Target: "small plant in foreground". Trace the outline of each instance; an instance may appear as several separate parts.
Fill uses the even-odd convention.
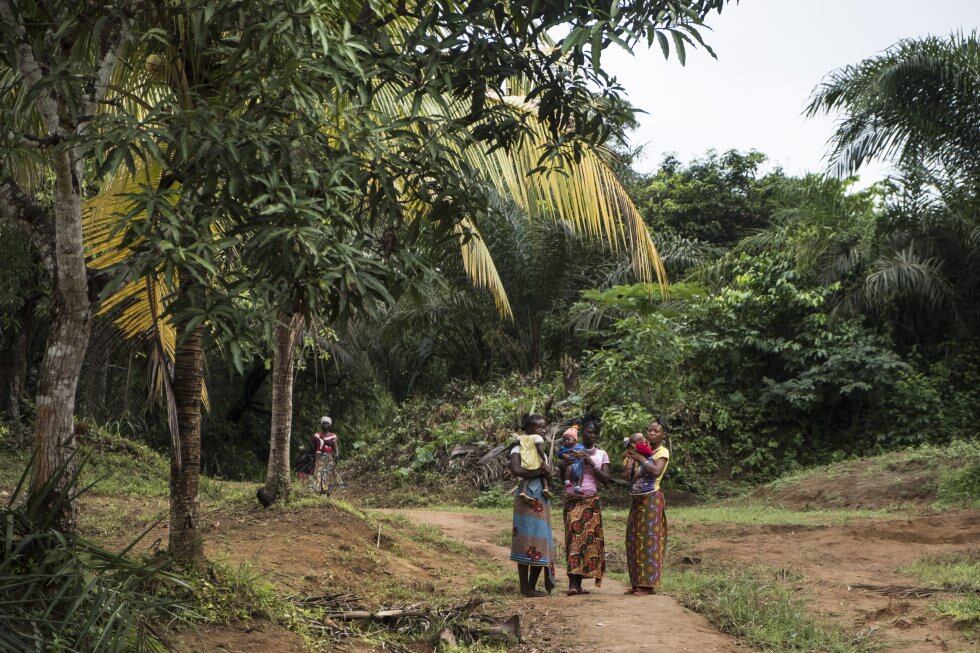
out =
[[[29,466],[7,503],[0,511],[0,602],[0,651],[144,651],[165,649],[151,626],[152,620],[178,616],[175,604],[154,594],[149,588],[162,585],[173,588],[187,587],[183,581],[156,566],[127,558],[124,553],[112,553],[84,539],[67,536],[56,529],[51,516],[59,513],[68,493],[55,491],[64,480],[65,487],[74,488],[86,461],[73,473],[67,470],[70,459],[40,488],[29,492],[23,490]]]

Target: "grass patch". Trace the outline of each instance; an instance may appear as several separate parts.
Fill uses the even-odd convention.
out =
[[[786,509],[760,504],[741,505],[701,506],[670,509],[670,514],[674,521],[713,524],[778,525],[828,525],[848,523],[852,520],[893,516],[891,512],[870,510],[822,510],[802,511]]]
[[[233,565],[223,561],[211,561],[207,575],[193,580],[193,599],[191,603],[196,619],[206,623],[249,623],[255,619],[264,619],[279,623],[295,630],[298,622],[298,611],[292,603],[283,599],[274,586],[263,574],[248,563]]]
[[[480,643],[474,644],[458,644],[449,646],[445,646],[439,649],[443,653],[506,653],[507,649],[500,645]]]
[[[975,507],[980,506],[980,459],[971,462],[960,468],[946,471],[940,478],[937,489],[937,506],[944,507]]]
[[[514,495],[500,488],[495,486],[478,494],[472,501],[473,507],[479,508],[502,509],[508,509],[512,507],[514,500]]]
[[[954,591],[966,593],[962,596],[949,596],[941,598],[933,603],[933,610],[972,630],[980,626],[980,552],[966,553],[926,557],[900,570],[914,576],[927,584]]]
[[[407,537],[416,543],[426,546],[433,546],[448,552],[463,556],[476,561],[476,557],[462,542],[444,535],[439,527],[429,524],[422,524],[414,522],[400,514],[374,514],[370,519],[390,524],[402,529]]]
[[[768,651],[824,651],[834,653],[859,653],[872,650],[876,647],[865,635],[853,634],[841,627],[807,612],[805,600],[784,580],[777,578],[775,572],[762,570],[742,570],[729,572],[706,570],[666,574],[662,590],[677,597],[688,607],[705,615],[714,626],[737,637],[748,645]]]
[[[476,575],[473,579],[472,591],[479,594],[498,595],[515,595],[519,589],[517,577],[512,570],[500,568],[496,573],[483,573]]]
[[[817,510],[803,511],[787,509],[761,504],[724,505],[718,505],[669,508],[667,514],[673,524],[723,524],[746,525],[816,526],[842,524],[859,519],[894,517],[895,512],[868,510]],[[629,510],[604,508],[603,517],[613,523],[625,522]]]
[[[974,595],[947,598],[939,600],[933,605],[933,609],[940,614],[953,619],[960,625],[972,630],[980,628],[980,596]]]
[[[669,518],[675,523],[736,524],[753,525],[793,525],[808,526],[841,524],[860,519],[894,517],[895,511],[877,510],[798,510],[786,509],[763,504],[746,504],[742,503],[685,507],[672,507],[668,509]],[[506,508],[480,507],[465,505],[435,505],[430,507],[431,511],[451,512],[499,517],[510,517],[512,501]],[[625,522],[629,509],[604,506],[602,510],[604,519],[614,523]],[[552,520],[560,519],[561,502],[552,502]]]
[[[980,592],[980,552],[972,553],[932,556],[921,559],[900,570],[903,572],[915,576],[927,584],[958,591]]]

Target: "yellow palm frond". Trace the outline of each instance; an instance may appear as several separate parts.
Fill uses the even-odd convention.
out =
[[[154,394],[165,397],[172,404],[172,394],[169,390],[169,374],[168,361],[172,361],[176,348],[176,330],[173,324],[165,315],[165,301],[176,289],[176,280],[166,278],[158,273],[126,284],[107,297],[99,307],[98,315],[109,315],[126,340],[146,336],[152,339],[155,362],[152,369],[151,383]],[[105,269],[122,261],[131,254],[133,243],[127,244],[122,220],[129,212],[130,195],[156,187],[163,172],[157,163],[138,164],[133,172],[121,167],[96,196],[86,201],[83,207],[83,238],[88,266],[94,269]],[[206,387],[202,389],[202,397],[205,407],[209,405]],[[140,213],[130,219],[136,221],[145,219],[145,213]]]
[[[566,225],[576,235],[606,243],[616,252],[626,252],[630,256],[635,274],[641,282],[658,284],[662,297],[668,294],[667,274],[651,235],[638,210],[611,165],[612,153],[602,147],[584,148],[578,160],[567,157],[555,157],[547,170],[540,170],[540,160],[552,138],[544,124],[537,119],[535,105],[515,96],[494,99],[521,114],[529,128],[520,142],[507,150],[500,148],[493,150],[486,144],[459,145],[451,143],[468,164],[502,195],[508,197],[532,218],[552,219]],[[490,290],[502,316],[511,317],[509,302],[495,267],[489,272],[492,262],[475,265],[476,256],[490,262],[490,254],[482,240],[475,242],[475,238],[462,244],[465,269],[473,285]],[[376,109],[382,116],[405,117],[411,110],[408,101],[389,92],[382,92],[377,97]],[[422,102],[422,112],[458,118],[466,114],[463,107],[427,99]],[[478,232],[475,224],[468,218],[462,231]]]
[[[636,276],[643,282],[658,282],[662,294],[666,294],[668,281],[665,269],[651,235],[638,210],[610,164],[611,153],[603,148],[584,148],[578,161],[559,157],[548,170],[534,172],[550,140],[545,125],[534,118],[534,107],[517,98],[508,97],[501,100],[520,111],[525,112],[529,129],[522,141],[509,151],[498,149],[490,152],[484,147],[469,147],[463,153],[470,165],[484,174],[494,187],[508,196],[531,217],[546,216],[563,223],[580,236],[605,242],[615,250],[629,252]]]
[[[474,286],[487,289],[491,293],[498,311],[504,318],[513,319],[513,314],[507,295],[492,257],[482,237],[473,223],[467,218],[456,225],[455,229],[460,239],[460,244],[463,267]]]

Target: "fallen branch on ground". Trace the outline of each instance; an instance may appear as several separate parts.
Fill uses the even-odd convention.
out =
[[[520,624],[518,614],[502,620],[488,615],[474,615],[475,611],[484,603],[483,599],[473,598],[463,604],[435,611],[421,604],[414,604],[403,607],[374,610],[363,609],[357,597],[348,593],[338,593],[300,599],[295,603],[306,608],[318,608],[321,612],[320,616],[307,622],[307,627],[338,640],[363,635],[363,629],[378,628],[412,639],[429,638],[435,645],[440,640],[446,642],[473,643],[481,639],[517,644],[520,640]]]
[[[938,593],[949,592],[955,592],[955,590],[948,590],[940,588],[900,586],[894,585],[883,586],[867,584],[855,584],[849,586],[849,589],[859,589],[878,593],[886,596],[898,598],[926,598]]]

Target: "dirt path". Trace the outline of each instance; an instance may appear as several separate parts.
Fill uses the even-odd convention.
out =
[[[601,589],[585,584],[592,594],[576,597],[565,597],[563,575],[559,570],[559,587],[551,597],[521,600],[523,635],[529,647],[551,652],[595,651],[618,652],[655,651],[659,652],[710,651],[728,652],[745,650],[738,646],[732,638],[713,629],[703,617],[684,608],[672,598],[661,595],[638,597],[624,595],[626,586],[610,578],[604,579]],[[488,515],[422,510],[402,510],[397,512],[416,522],[437,526],[447,535],[463,542],[470,548],[509,568],[514,567],[509,558],[509,549],[499,544],[500,534],[510,529],[509,519]],[[555,524],[555,538],[562,537],[561,524]]]

